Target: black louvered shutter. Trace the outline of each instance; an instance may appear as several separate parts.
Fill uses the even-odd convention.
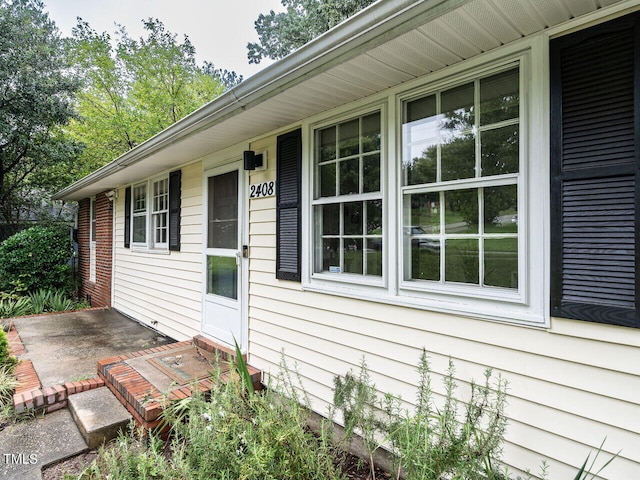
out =
[[[276,242],[277,246],[276,263],[276,278],[284,280],[301,281],[301,163],[302,159],[301,130],[297,130],[277,137],[277,169],[276,192],[277,215],[276,222]]]
[[[131,199],[132,191],[130,186],[125,189],[125,204],[124,227],[124,248],[130,248],[131,230]]]
[[[180,251],[181,207],[181,180],[182,174],[181,170],[170,172],[169,179],[169,250],[176,251]]]
[[[552,259],[551,312],[553,316],[628,326],[640,327],[636,305],[639,297],[636,271],[638,211],[638,142],[640,138],[637,120],[638,104],[637,25],[639,16],[633,15],[551,41],[551,153]]]

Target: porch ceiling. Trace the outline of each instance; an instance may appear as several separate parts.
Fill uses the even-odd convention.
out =
[[[639,2],[628,0],[460,0],[387,1],[382,0],[284,59],[274,64],[113,162],[58,193],[55,198],[77,200],[148,177],[154,174],[195,160],[205,155],[299,122],[305,118],[357,100],[481,54],[524,37],[615,4],[637,8]]]

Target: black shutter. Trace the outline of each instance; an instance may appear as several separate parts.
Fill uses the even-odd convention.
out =
[[[555,316],[627,326],[640,327],[636,304],[639,298],[636,268],[639,249],[636,233],[638,226],[638,147],[640,138],[637,117],[639,97],[638,80],[638,15],[633,15],[551,41],[551,182],[552,228],[551,314]]]
[[[284,280],[301,281],[301,166],[302,158],[301,129],[277,137],[277,165],[276,198],[277,211],[276,226],[276,241],[277,245],[276,264],[276,278]]]
[[[124,240],[124,248],[130,248],[131,230],[131,196],[132,194],[131,187],[127,187],[125,190],[125,201]]]
[[[180,251],[180,238],[181,216],[181,178],[182,174],[181,170],[170,172],[169,179],[169,250],[176,251]]]

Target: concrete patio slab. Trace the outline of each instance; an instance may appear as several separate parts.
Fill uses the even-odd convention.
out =
[[[97,360],[173,343],[173,339],[167,338],[112,309],[98,309],[56,314],[17,318],[13,322],[27,351],[20,358],[31,360],[43,387],[58,385],[66,382],[95,376],[97,372]]]

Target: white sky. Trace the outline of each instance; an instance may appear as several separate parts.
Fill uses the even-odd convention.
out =
[[[76,24],[76,17],[81,17],[95,30],[100,33],[105,31],[114,37],[118,24],[125,26],[128,33],[133,39],[144,35],[142,20],[151,17],[160,19],[168,31],[178,35],[178,41],[182,41],[183,35],[187,35],[195,48],[197,62],[200,66],[205,60],[211,61],[216,67],[234,71],[243,75],[245,79],[254,74],[272,62],[263,60],[259,65],[250,65],[247,60],[247,51],[246,46],[248,42],[257,42],[258,37],[254,27],[254,22],[260,13],[267,13],[271,10],[280,11],[284,10],[279,0],[44,0],[46,10],[61,32],[62,36],[71,36],[71,30]]]

